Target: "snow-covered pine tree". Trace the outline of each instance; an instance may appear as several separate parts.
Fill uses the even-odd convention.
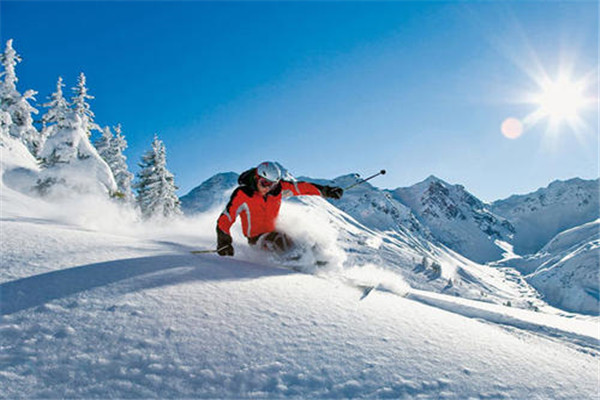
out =
[[[114,157],[114,154],[112,152],[111,143],[113,139],[113,135],[109,127],[107,126],[102,129],[102,135],[93,143],[98,153],[107,164],[111,167],[111,161]]]
[[[142,215],[145,219],[156,218],[166,218],[181,214],[180,206],[180,202],[175,192],[177,188],[174,183],[174,175],[168,171],[166,164],[166,151],[163,142],[155,135],[152,145],[152,149],[145,153],[140,164],[141,169],[137,176],[139,181],[134,185],[138,192],[137,199]]]
[[[40,154],[42,168],[36,187],[41,194],[48,194],[53,189],[57,188],[66,189],[70,192],[74,191],[77,194],[93,194],[112,195],[117,189],[113,175],[108,165],[100,156],[90,142],[84,127],[84,122],[72,109],[60,126],[55,124],[51,135],[47,139]]]
[[[72,104],[76,114],[80,117],[85,131],[89,138],[92,134],[92,130],[101,131],[100,127],[94,121],[95,114],[91,111],[91,107],[87,101],[95,98],[88,94],[88,89],[86,86],[86,75],[82,72],[79,76],[77,86],[72,89],[76,95],[72,97]]]
[[[134,202],[135,198],[132,189],[133,174],[129,171],[124,152],[128,145],[126,139],[122,133],[122,129],[120,123],[114,128],[115,134],[110,143],[111,143],[112,152],[114,155],[114,160],[108,165],[110,166],[116,181],[118,193],[126,202]]]
[[[117,185],[117,191],[114,195],[119,198],[123,199],[129,203],[133,203],[135,199],[132,190],[132,186],[133,174],[129,172],[125,157],[123,152],[127,147],[127,143],[121,132],[121,125],[115,127],[115,133],[114,137],[108,126],[103,129],[103,134],[94,144],[99,154],[111,169]]]
[[[15,86],[18,81],[16,74],[16,65],[21,62],[21,58],[14,49],[12,45],[14,39],[8,39],[5,50],[0,56],[0,62],[2,63],[4,70],[0,75],[4,78],[0,84],[0,127],[6,133],[22,141],[27,147],[32,154],[37,155],[40,148],[40,136],[33,124],[32,113],[37,115],[38,111],[28,102],[35,99],[34,97],[37,92],[33,90],[27,90],[22,96]]]
[[[42,147],[48,137],[56,130],[69,127],[70,122],[69,119],[69,115],[71,111],[67,102],[63,95],[62,88],[65,86],[61,77],[59,77],[57,83],[56,90],[50,97],[50,101],[42,106],[48,108],[48,110],[42,117],[42,124],[43,124],[40,141]]]

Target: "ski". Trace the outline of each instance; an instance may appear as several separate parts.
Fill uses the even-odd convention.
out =
[[[369,294],[377,287],[372,285],[370,286],[364,286],[362,294],[359,300],[360,301],[361,301],[369,295]],[[361,288],[361,286],[358,287]]]

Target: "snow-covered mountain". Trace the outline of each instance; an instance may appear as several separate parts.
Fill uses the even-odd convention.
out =
[[[536,253],[556,235],[563,231],[595,220],[600,217],[599,197],[600,189],[600,180],[586,180],[576,178],[566,181],[554,181],[547,187],[525,195],[515,195],[503,200],[492,202],[491,211],[508,219],[515,228],[514,242],[514,249],[516,253],[523,255]]]
[[[0,398],[448,398],[595,398],[599,384],[596,366],[600,355],[597,317],[568,314],[540,303],[538,312],[500,305],[518,298],[527,287],[507,280],[502,271],[472,263],[445,247],[431,244],[430,252],[443,262],[442,275],[456,270],[452,286],[440,291],[439,286],[451,283],[414,259],[416,255],[401,238],[371,229],[319,197],[284,203],[281,223],[301,237],[303,231],[319,243],[332,262],[329,268],[298,273],[281,267],[274,259],[248,247],[235,231],[236,256],[191,255],[189,249],[214,248],[214,211],[161,223],[127,221],[113,207],[92,210],[86,197],[86,208],[67,207],[18,192],[16,170],[36,168],[26,158],[2,157],[0,240],[3,264],[0,273]],[[362,300],[363,284],[375,284],[377,288]],[[522,301],[536,299],[523,294]]]
[[[540,292],[546,302],[562,309],[595,315],[600,314],[599,304],[600,296],[600,219],[562,232],[557,235],[536,254],[520,258],[513,258],[501,263],[519,270],[524,275],[526,280]]]
[[[189,215],[204,212],[213,207],[221,207],[227,202],[232,191],[237,185],[237,180],[239,175],[233,172],[223,173],[215,175],[207,180],[184,196],[180,197],[182,211]]]
[[[511,242],[515,229],[509,221],[493,213],[488,206],[471,194],[461,185],[451,185],[435,176],[431,176],[425,180],[410,187],[396,189],[391,192],[393,197],[409,207],[414,212],[421,222],[429,228],[436,238],[449,247],[468,258],[478,262],[484,262],[500,259],[504,251],[495,241]]]
[[[347,213],[366,226],[381,231],[391,231],[395,230],[418,235],[433,240],[427,228],[422,225],[408,207],[394,199],[387,193],[366,182],[349,190],[347,190],[341,200],[333,200],[329,202]],[[348,187],[358,182],[361,178],[355,174],[350,174],[331,180],[316,180],[308,178],[299,178],[324,185]]]

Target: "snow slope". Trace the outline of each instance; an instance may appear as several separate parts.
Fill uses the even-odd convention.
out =
[[[165,243],[159,238],[147,240],[95,232],[80,236],[78,242],[64,232],[77,228],[48,223],[2,220],[15,242],[3,242],[3,251],[17,245],[17,231],[52,250],[43,266],[31,262],[29,253],[22,253],[22,260],[12,259],[11,266],[20,269],[21,279],[3,278],[0,282],[1,304],[0,341],[3,351],[0,381],[4,398],[75,397],[83,398],[168,397],[258,398],[287,396],[339,398],[364,396],[397,398],[421,396],[439,398],[498,397],[593,398],[597,392],[597,320],[559,317],[524,311],[517,317],[510,316],[518,310],[472,302],[468,306],[450,296],[435,297],[415,291],[406,298],[379,290],[359,302],[359,291],[336,281],[237,259],[221,259],[214,256],[189,256],[186,243]],[[67,249],[88,242],[86,261]]]
[[[545,301],[557,307],[567,310],[596,315],[600,314],[600,292],[599,288],[600,280],[600,219],[562,232],[555,237],[537,253],[528,257],[510,259],[501,264],[518,269],[525,275],[525,279],[543,294]]]
[[[419,279],[406,282],[401,260],[391,269],[385,259],[404,247],[401,241],[365,230],[353,219],[322,200],[319,208],[306,204],[286,204],[282,224],[297,224],[297,217],[323,227],[319,238],[335,268],[301,274],[275,265],[270,258],[238,243],[235,258],[189,254],[189,249],[214,247],[214,212],[160,226],[126,221],[120,209],[105,205],[100,216],[74,207],[62,213],[52,205],[2,186],[0,297],[0,398],[271,398],[276,397],[321,398],[369,397],[374,398],[596,398],[598,391],[598,318],[566,314],[542,305],[538,313],[409,287]],[[514,286],[482,275],[477,282],[502,286],[499,291],[513,295]],[[355,282],[377,283],[378,288],[361,301],[362,291]],[[350,236],[334,236],[337,224],[345,222]],[[371,251],[383,256],[373,259]]]

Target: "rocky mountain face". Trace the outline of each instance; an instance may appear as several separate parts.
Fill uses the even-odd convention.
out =
[[[482,263],[502,258],[503,250],[495,241],[511,242],[516,229],[509,221],[493,213],[489,206],[471,194],[461,185],[451,185],[438,178],[431,176],[424,181],[410,187],[397,189],[391,192],[393,198],[408,206],[421,222],[428,227],[436,238],[449,247],[472,260]]]

